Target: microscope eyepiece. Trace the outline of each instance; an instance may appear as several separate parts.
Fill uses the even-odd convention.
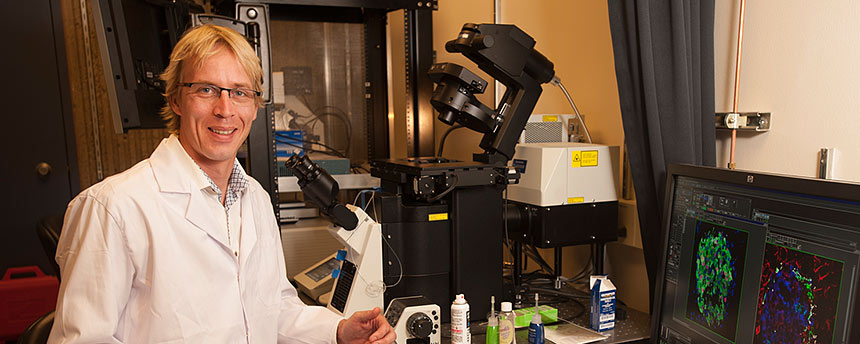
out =
[[[287,160],[286,167],[297,177],[299,186],[302,187],[308,183],[313,182],[320,174],[319,167],[308,158],[301,156],[297,153],[296,153]]]
[[[340,226],[348,230],[354,229],[357,224],[357,217],[343,205],[337,202],[337,195],[339,191],[339,186],[336,180],[327,172],[314,163],[306,156],[300,156],[297,152],[287,160],[286,166],[298,179],[297,183],[300,187],[307,201],[311,202],[317,205],[323,213],[330,216],[335,224]]]

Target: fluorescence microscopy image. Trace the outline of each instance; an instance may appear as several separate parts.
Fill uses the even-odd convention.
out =
[[[748,238],[747,232],[701,221],[696,222],[695,247],[691,269],[689,288],[687,295],[686,315],[688,319],[706,328],[731,341],[735,341],[741,287],[743,283],[743,274]]]
[[[766,244],[758,301],[754,343],[829,343],[833,341],[834,327],[843,270],[842,262],[772,244]]]

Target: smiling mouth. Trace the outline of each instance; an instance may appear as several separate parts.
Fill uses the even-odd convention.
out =
[[[224,135],[228,135],[233,133],[233,132],[238,129],[221,130],[216,129],[212,128],[207,128],[211,131],[217,134]]]

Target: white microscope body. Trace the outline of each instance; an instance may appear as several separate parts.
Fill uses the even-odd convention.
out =
[[[333,225],[330,228],[337,240],[344,244],[346,253],[343,258],[341,266],[332,289],[331,300],[328,304],[327,308],[347,318],[357,311],[370,310],[377,306],[382,310],[384,306],[384,295],[385,287],[382,274],[382,248],[381,225],[370,218],[361,208],[348,204],[345,206],[354,213],[358,219],[358,224],[354,230],[347,230],[341,227]]]

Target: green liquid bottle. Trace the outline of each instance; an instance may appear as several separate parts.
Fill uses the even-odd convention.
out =
[[[499,344],[499,320],[497,315],[494,309],[494,296],[491,296],[491,310],[490,315],[488,318],[488,322],[486,334],[486,344]]]

